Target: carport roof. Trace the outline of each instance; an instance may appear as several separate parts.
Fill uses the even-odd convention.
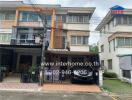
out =
[[[59,51],[49,50],[50,51],[46,51],[46,53],[57,54],[59,54],[64,55],[62,54],[67,55],[98,55],[98,53],[85,52],[75,51],[62,51],[64,50]]]
[[[4,48],[8,47],[13,48],[42,48],[42,45],[16,45],[4,44],[0,44],[0,48]]]

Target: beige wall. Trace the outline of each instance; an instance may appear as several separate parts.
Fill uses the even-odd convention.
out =
[[[15,21],[11,20],[2,20],[4,21],[0,21],[0,28],[3,29],[1,28],[5,29],[12,28],[13,24],[14,26]]]

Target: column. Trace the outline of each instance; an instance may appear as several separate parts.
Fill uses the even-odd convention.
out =
[[[99,86],[103,86],[103,72],[100,68],[99,73]]]

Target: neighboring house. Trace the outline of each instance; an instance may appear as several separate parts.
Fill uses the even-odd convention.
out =
[[[94,61],[99,60],[94,58],[94,54],[95,56],[97,55],[93,53],[89,53],[89,38],[90,32],[89,25],[90,19],[95,9],[94,7],[62,7],[59,5],[34,5],[38,7],[34,7],[30,5],[26,5],[21,2],[17,1],[0,1],[0,56],[0,65],[7,68],[9,72],[21,72],[26,66],[27,70],[29,66],[31,66],[35,65],[40,66],[41,62],[42,40],[41,36],[44,32],[43,23],[41,22],[45,21],[40,18],[40,17],[44,17],[41,15],[46,14],[47,16],[47,40],[50,43],[46,42],[49,46],[48,50],[45,53],[47,62],[78,62],[83,61],[81,62],[89,61],[94,59],[96,60]],[[70,67],[61,65],[58,66],[53,68],[49,64],[48,69],[54,69],[63,70],[70,69]]]
[[[99,50],[100,54],[100,60],[101,64],[104,68],[106,70],[109,72],[115,72],[121,80],[124,80],[128,82],[132,83],[132,9],[124,9],[122,12],[124,13],[120,16],[112,16],[112,14],[110,10],[101,22],[97,27],[96,30],[99,31],[100,31]],[[115,5],[115,9],[117,8],[118,10],[118,7],[121,8],[120,6],[116,6]]]

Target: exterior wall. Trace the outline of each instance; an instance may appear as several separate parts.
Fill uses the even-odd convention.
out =
[[[130,25],[117,25],[114,29],[115,32],[132,32],[132,26]]]
[[[89,46],[85,46],[81,45],[83,46],[79,45],[81,46],[70,46],[70,50],[73,51],[81,51],[79,52],[84,51],[85,52],[89,52]]]
[[[107,35],[103,35],[100,40],[99,43],[99,50],[100,54],[99,52],[100,57],[100,61],[103,60],[104,60],[104,66],[105,70],[107,70],[109,72],[113,72],[117,73],[120,78],[120,74],[119,76],[120,73],[119,68],[119,58],[117,57],[116,48],[114,52],[114,48],[112,47],[114,47],[112,42],[114,41],[111,41],[110,46],[111,46],[109,49],[109,45],[108,38],[110,35],[106,34]],[[111,59],[112,59],[112,69],[108,69],[108,60]],[[104,52],[101,52],[101,47],[100,49],[101,45],[104,45]],[[109,50],[110,48],[110,52]]]
[[[72,30],[76,30],[89,31],[89,24],[69,24],[65,23],[64,25],[63,23],[63,29]]]
[[[101,29],[100,38],[99,42],[100,60],[104,60],[104,65],[105,69],[109,72],[115,72],[121,80],[122,78],[123,80],[121,69],[120,71],[119,59],[119,55],[127,55],[132,54],[132,48],[130,47],[118,47],[117,45],[117,41],[116,37],[118,37],[122,32],[130,34],[129,32],[132,32],[132,26],[128,25],[115,25],[116,18],[115,20],[115,18],[112,20]],[[112,65],[113,69],[111,70],[108,69],[108,60],[111,59],[112,59]],[[118,35],[113,38],[109,39],[110,36],[111,38],[112,34],[112,33],[116,33],[117,32],[120,34]],[[101,52],[101,45],[104,45],[104,52]],[[131,37],[130,35],[128,36],[129,35],[124,35],[124,37]],[[114,45],[113,41],[115,40],[115,51],[114,49]],[[126,68],[127,70],[127,65]],[[122,35],[121,37],[123,37]]]

